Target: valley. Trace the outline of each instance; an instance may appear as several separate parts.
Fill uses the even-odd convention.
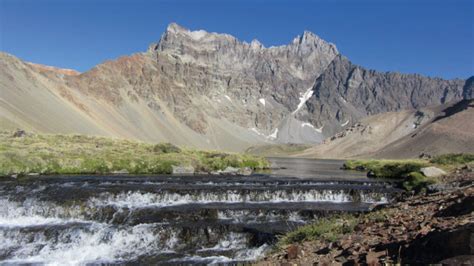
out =
[[[27,61],[7,52],[0,52],[0,264],[80,265],[99,264],[124,265],[241,264],[273,265],[280,264],[364,264],[395,263],[426,264],[450,262],[456,264],[474,261],[472,248],[466,244],[473,235],[474,77],[446,79],[415,74],[373,70],[354,63],[332,43],[307,30],[283,45],[266,46],[256,39],[247,42],[228,34],[189,29],[171,22],[152,43],[135,53],[107,60],[83,72]]]

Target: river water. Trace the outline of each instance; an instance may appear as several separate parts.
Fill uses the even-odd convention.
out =
[[[273,158],[272,162],[281,169],[246,177],[236,176],[64,176],[11,179],[0,179],[0,260],[5,263],[31,263],[64,265],[73,264],[174,264],[243,262],[257,259],[275,243],[278,235],[321,217],[343,212],[364,212],[378,204],[388,203],[396,192],[388,183],[370,180],[360,173],[340,170],[343,161]]]

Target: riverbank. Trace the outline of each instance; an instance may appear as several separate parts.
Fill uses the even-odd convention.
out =
[[[474,174],[471,167],[467,165],[453,169],[452,173],[438,179],[438,183],[429,187],[427,193],[407,197],[395,203],[369,213],[357,216],[350,215],[321,220],[295,230],[282,237],[275,251],[259,262],[260,265],[268,265],[294,263],[301,265],[316,264],[342,264],[346,263],[355,264],[359,263],[373,265],[380,263],[407,263],[422,264],[443,262],[460,265],[464,262],[472,263],[474,259],[470,243],[474,229]]]
[[[0,132],[0,176],[43,175],[66,174],[108,174],[113,173],[128,174],[172,174],[173,170],[182,173],[208,173],[232,167],[234,172],[240,169],[256,170],[269,167],[269,162],[262,157],[245,154],[229,153],[214,151],[204,151],[178,147],[168,143],[152,144],[135,141],[79,135],[41,135],[20,131],[15,132]]]

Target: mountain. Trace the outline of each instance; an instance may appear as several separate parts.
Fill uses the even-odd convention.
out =
[[[150,45],[147,51],[104,62],[83,73],[24,62],[11,55],[0,53],[0,88],[1,92],[0,111],[0,128],[7,129],[19,128],[46,133],[78,133],[110,136],[156,142],[168,141],[179,145],[222,150],[241,151],[252,145],[275,143],[318,143],[372,114],[418,108],[472,97],[472,89],[468,91],[470,80],[447,80],[395,73],[381,73],[354,65],[337,51],[336,46],[307,31],[287,45],[265,48],[257,39],[250,43],[242,42],[230,35],[189,30],[172,22],[158,42]]]
[[[428,155],[435,155],[449,153],[474,153],[474,104],[474,100],[463,100],[458,102],[422,108],[418,110],[408,110],[396,112],[388,112],[375,115],[364,118],[359,122],[318,145],[293,154],[293,156],[302,157],[325,158],[408,158],[417,157],[423,154]]]
[[[323,131],[331,135],[354,124],[362,118],[376,114],[410,109],[414,110],[418,108],[442,104],[463,99],[466,81],[461,79],[449,80],[444,80],[437,78],[430,78],[415,74],[403,74],[392,72],[383,73],[367,69],[353,64],[344,56],[339,55],[332,62],[323,74],[318,77],[313,88],[313,95],[306,104],[308,113],[300,116],[302,120],[307,120],[318,127],[322,127]]]

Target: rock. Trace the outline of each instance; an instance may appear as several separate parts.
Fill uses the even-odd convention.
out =
[[[199,171],[194,174],[201,175],[208,175],[213,173],[210,172]]]
[[[112,174],[129,174],[128,170],[124,169],[120,169],[122,170],[114,171],[113,170]]]
[[[371,251],[367,253],[366,258],[366,263],[369,265],[380,265],[379,260],[379,258],[386,255],[386,251],[374,252]]]
[[[474,261],[474,255],[459,255],[461,256],[457,256],[440,261],[438,264],[443,265],[472,265]]]
[[[17,177],[18,179],[18,174],[12,174],[11,177],[16,179]]]
[[[367,177],[376,177],[375,173],[373,171],[369,171],[367,174]]]
[[[240,175],[249,176],[253,173],[253,170],[252,169],[248,167],[243,167],[245,168],[241,168],[239,171],[239,173]]]
[[[431,166],[429,167],[424,167],[419,170],[427,177],[437,177],[442,176],[447,174],[446,172],[441,169],[440,169],[436,167]]]
[[[460,100],[466,81],[464,80],[457,82],[452,81],[413,75],[390,72],[379,72],[369,70],[354,64],[347,58],[339,54],[316,80],[313,89],[318,92],[318,97],[312,97],[306,103],[309,114],[313,121],[325,126],[325,131],[332,135],[341,130],[341,125],[346,121],[358,121],[365,116],[389,111],[416,108],[421,104],[425,106],[443,103],[443,95],[448,95],[449,101],[456,101]],[[380,92],[390,91],[392,93],[380,96]],[[350,99],[351,105],[345,105],[345,99]],[[401,95],[417,95],[412,97],[406,97]]]
[[[174,166],[173,164],[172,169],[172,174],[194,174],[195,171],[194,167],[190,166]]]
[[[405,261],[409,263],[411,261],[439,261],[456,256],[467,255],[474,254],[474,247],[471,243],[474,238],[474,225],[466,225],[450,230],[439,230],[433,231],[426,235],[415,239],[404,251]]]
[[[28,173],[27,176],[38,176],[41,174],[37,173]]]
[[[434,183],[436,184],[432,184],[427,187],[429,192],[433,193],[436,192],[444,191],[454,189],[455,187],[456,186],[452,183]]]
[[[235,168],[230,166],[227,167],[223,170],[219,172],[222,174],[235,174],[239,173],[240,169],[239,168]]]
[[[423,152],[419,155],[420,160],[421,159],[431,159],[432,157],[431,155]]]
[[[291,245],[287,247],[286,252],[286,259],[296,259],[298,256],[299,249],[297,245]]]
[[[18,130],[14,132],[13,137],[16,138],[22,137],[26,136],[26,132],[23,130]]]
[[[466,164],[467,165],[465,165],[460,169],[468,172],[472,172],[473,170],[471,166]]]

